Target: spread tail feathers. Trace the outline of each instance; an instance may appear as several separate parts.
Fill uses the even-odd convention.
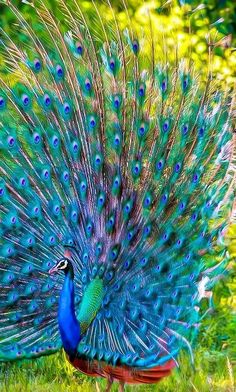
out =
[[[1,284],[0,303],[1,320],[0,331],[0,359],[5,360],[49,354],[62,347],[57,324],[57,303],[63,277],[48,277],[48,271],[57,260],[63,257],[66,246],[70,246],[75,273],[76,308],[79,315],[81,299],[88,284],[97,277],[102,279],[105,293],[100,310],[86,330],[78,347],[78,353],[83,357],[105,361],[109,363],[149,368],[163,364],[170,359],[175,360],[182,346],[191,349],[191,343],[197,332],[200,318],[198,308],[200,297],[198,287],[205,270],[215,265],[216,255],[227,259],[224,244],[220,241],[232,203],[232,186],[234,179],[230,95],[218,90],[210,74],[203,81],[190,61],[177,62],[173,68],[165,61],[156,64],[155,53],[149,58],[131,28],[122,33],[115,18],[113,30],[106,29],[101,16],[96,18],[100,21],[104,43],[100,43],[90,29],[77,1],[72,10],[61,0],[58,3],[64,13],[67,30],[64,34],[43,2],[31,8],[37,14],[38,26],[30,26],[16,7],[10,1],[8,6],[18,22],[19,36],[18,45],[2,30],[1,46],[6,73],[1,80],[0,103],[0,201],[0,280]],[[212,277],[226,266],[223,262],[219,268],[211,270]],[[207,261],[202,254],[211,251]]]

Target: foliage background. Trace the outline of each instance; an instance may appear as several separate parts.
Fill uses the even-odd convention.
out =
[[[163,54],[163,42],[168,48],[169,60],[172,61],[171,54],[177,44],[180,58],[191,56],[197,68],[203,72],[207,69],[208,59],[206,36],[215,44],[214,59],[212,66],[214,73],[224,86],[226,84],[232,87],[236,79],[236,0],[203,0],[201,4],[194,0],[153,1],[133,0],[126,0],[133,27],[137,34],[142,40],[143,32],[148,35],[150,30],[147,8],[151,14],[153,34],[161,38],[157,48],[157,60],[161,61]],[[236,355],[236,270],[234,260],[236,253],[236,225],[231,225],[228,235],[229,251],[232,257],[227,277],[217,285],[214,291],[214,309],[209,316],[203,322],[195,350],[195,366],[190,365],[188,356],[183,354],[181,361],[181,371],[176,370],[171,377],[154,386],[129,387],[128,390],[143,391],[213,391],[235,391],[236,385],[235,375]],[[32,361],[1,364],[0,369],[0,391],[10,392],[77,391],[90,391],[95,390],[94,381],[76,372],[66,361],[62,352],[50,357]],[[12,34],[11,27],[14,21],[11,13],[3,1],[0,5],[0,26]],[[94,7],[91,1],[78,0],[87,15],[91,28],[98,29]],[[111,0],[122,29],[126,27],[128,23],[127,16],[122,5],[122,1]],[[23,12],[25,17],[33,24],[37,22],[32,18],[31,7],[18,0],[12,2]],[[43,0],[51,9],[63,28],[63,16],[57,6],[57,0]],[[109,24],[111,15],[105,3],[97,0],[96,4],[99,10]],[[147,55],[150,48],[144,45],[142,50],[147,50]],[[206,308],[206,304],[202,303],[203,313]],[[191,23],[191,31],[189,31],[189,19]],[[116,385],[113,390],[118,390]],[[67,0],[68,4],[73,0]]]

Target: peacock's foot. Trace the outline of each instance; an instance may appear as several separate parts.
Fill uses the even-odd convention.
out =
[[[108,378],[107,382],[107,386],[106,387],[105,392],[110,392],[111,390],[112,385],[113,383],[113,379],[112,378]]]
[[[124,390],[125,386],[125,383],[124,382],[120,382],[119,385],[119,387],[118,392],[124,392],[125,388]]]
[[[98,381],[96,381],[95,384],[96,388],[96,392],[101,392],[100,387]]]

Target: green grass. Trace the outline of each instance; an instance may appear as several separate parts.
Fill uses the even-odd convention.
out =
[[[63,353],[59,353],[52,356],[40,358],[36,360],[11,363],[2,363],[0,366],[0,392],[88,392],[96,391],[95,384],[95,379],[86,377],[76,370],[67,362]],[[194,369],[189,363],[189,357],[183,355],[181,359],[181,369],[174,371],[172,375],[155,385],[145,386],[127,386],[125,391],[142,392],[154,391],[163,392],[234,392],[236,385],[236,370],[229,359],[225,354],[217,352],[209,352],[199,349],[195,354],[195,362]],[[105,380],[98,379],[101,391],[104,391],[105,385]],[[117,391],[117,384],[114,384],[112,391]]]

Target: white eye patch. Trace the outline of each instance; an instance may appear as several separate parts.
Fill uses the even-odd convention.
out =
[[[66,268],[68,266],[68,262],[65,258],[65,260],[62,260],[59,265],[58,268],[58,269],[62,270]]]

